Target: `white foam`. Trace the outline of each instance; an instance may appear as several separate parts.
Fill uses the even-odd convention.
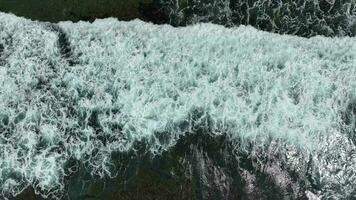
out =
[[[64,163],[71,158],[87,163],[95,174],[102,176],[109,174],[110,154],[115,151],[126,151],[131,149],[134,141],[151,140],[149,152],[159,153],[174,145],[178,137],[199,127],[210,130],[210,134],[226,133],[235,141],[243,141],[242,146],[252,140],[256,146],[262,146],[273,140],[279,140],[315,155],[331,146],[327,143],[330,138],[348,138],[344,131],[348,126],[342,121],[342,114],[356,95],[356,39],[348,37],[342,38],[315,37],[310,39],[268,33],[244,26],[229,29],[211,24],[201,24],[177,29],[167,25],[154,25],[136,20],[129,22],[120,22],[115,19],[96,20],[93,24],[82,22],[77,23],[63,22],[58,25],[67,33],[72,50],[72,57],[79,61],[72,67],[58,49],[58,36],[43,24],[5,14],[0,14],[0,44],[4,45],[0,65],[0,115],[7,117],[14,127],[3,132],[0,141],[0,187],[4,194],[15,193],[28,184],[35,184],[39,191],[51,191],[55,188],[63,188]],[[166,134],[164,143],[157,136],[157,132]],[[351,144],[345,141],[346,152],[353,148]],[[329,181],[338,181],[337,176],[331,173]],[[348,165],[356,163],[354,154]],[[343,175],[344,180],[353,179],[347,175]],[[54,149],[61,149],[60,153],[55,153]],[[87,159],[96,150],[96,155]],[[17,173],[17,179],[10,178]]]

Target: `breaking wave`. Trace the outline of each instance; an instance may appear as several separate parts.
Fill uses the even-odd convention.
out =
[[[136,20],[129,22],[120,22],[115,19],[96,20],[92,23],[81,22],[77,23],[65,22],[54,24],[35,22],[7,14],[0,14],[0,188],[2,197],[14,196],[30,186],[45,197],[59,197],[65,187],[65,177],[74,172],[66,164],[71,160],[76,160],[86,166],[93,176],[114,176],[112,153],[134,151],[133,143],[145,141],[148,146],[147,151],[157,156],[174,146],[179,138],[198,129],[213,136],[225,134],[235,146],[236,151],[253,151],[249,147],[252,143],[253,149],[262,149],[273,142],[291,147],[286,150],[292,158],[296,150],[305,162],[313,159],[315,179],[320,182],[319,196],[342,198],[355,196],[356,176],[355,134],[356,76],[356,37],[335,38],[315,37],[309,39],[263,32],[248,26],[229,28],[211,24],[198,24],[193,26],[174,28],[168,25],[154,25]],[[294,160],[287,158],[287,163]]]

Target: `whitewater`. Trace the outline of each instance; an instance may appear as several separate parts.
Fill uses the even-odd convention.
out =
[[[214,136],[226,134],[235,145],[236,151],[252,151],[264,148],[272,143],[285,147],[287,157],[285,162],[289,163],[301,166],[311,160],[315,163],[313,171],[321,186],[317,198],[355,198],[356,184],[356,37],[329,38],[322,36],[308,38],[264,32],[247,25],[231,28],[205,23],[177,28],[167,25],[155,25],[137,20],[125,22],[112,18],[96,20],[92,23],[86,22],[62,22],[55,24],[33,21],[0,12],[0,197],[6,198],[17,195],[30,186],[44,197],[59,198],[65,187],[65,178],[72,173],[65,167],[69,160],[75,160],[85,165],[93,176],[114,177],[111,153],[132,151],[136,142],[148,143],[147,151],[157,156],[173,147],[179,138],[198,129],[203,129],[204,133]]]

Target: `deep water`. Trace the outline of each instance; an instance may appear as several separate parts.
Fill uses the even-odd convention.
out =
[[[111,199],[142,199],[141,193],[149,199],[164,199],[169,196],[180,199],[352,199],[356,197],[355,111],[356,99],[356,37],[331,38],[320,36],[307,38],[264,32],[250,26],[228,27],[206,23],[176,28],[169,25],[155,25],[138,20],[126,22],[111,18],[90,22],[73,22],[48,23],[33,21],[8,14],[0,13],[0,198],[8,198],[28,192],[49,199]]]
[[[0,0],[0,12],[9,12],[35,20],[54,22],[65,21],[69,20],[74,21],[84,20],[85,21],[93,21],[98,18],[115,17],[121,20],[129,20],[137,18],[157,24],[169,24],[175,26],[184,26],[197,23],[208,22],[219,24],[229,27],[243,25],[251,25],[258,29],[276,33],[297,35],[305,37],[309,37],[317,35],[334,36],[356,36],[356,4],[355,0],[129,0],[125,1],[109,0],[56,0],[52,1],[32,0]]]

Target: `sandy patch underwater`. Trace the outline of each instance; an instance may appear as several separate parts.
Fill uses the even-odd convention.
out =
[[[146,141],[149,147],[147,151],[157,155],[174,146],[178,138],[199,129],[205,130],[206,134],[215,135],[227,134],[231,141],[236,141],[236,147],[239,151],[250,150],[246,146],[252,144],[256,149],[277,141],[306,155],[303,160],[314,159],[320,181],[326,182],[318,195],[325,197],[350,197],[354,195],[356,179],[355,131],[356,79],[356,38],[351,37],[337,38],[315,37],[309,39],[293,36],[273,34],[242,26],[230,29],[211,24],[200,24],[176,29],[167,25],[154,25],[136,20],[128,22],[121,22],[114,19],[97,20],[92,23],[81,22],[77,23],[65,22],[54,24],[35,22],[11,15],[0,13],[0,187],[4,197],[14,195],[31,186],[44,195],[55,196],[63,191],[65,177],[71,173],[64,166],[72,158],[86,165],[93,175],[111,176],[111,153],[131,150],[135,141]],[[335,186],[342,187],[340,191],[335,191]]]

